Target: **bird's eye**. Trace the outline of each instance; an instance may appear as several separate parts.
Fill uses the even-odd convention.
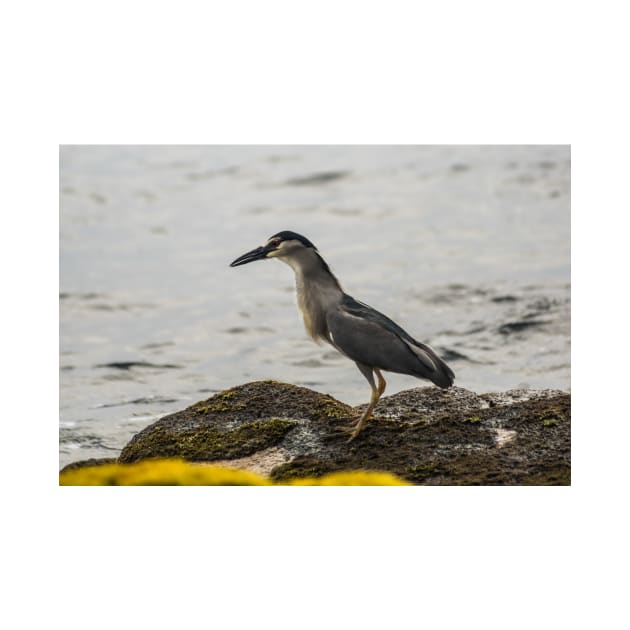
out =
[[[280,244],[281,242],[282,241],[278,239],[271,241],[270,245],[277,248]]]

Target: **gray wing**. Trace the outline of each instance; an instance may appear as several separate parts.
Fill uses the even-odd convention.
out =
[[[415,340],[393,321],[369,306],[355,300],[349,296],[345,295],[339,306],[328,313],[327,323],[333,344],[344,354],[356,362],[388,371],[412,375],[430,380],[440,387],[450,387],[455,375],[430,347]]]

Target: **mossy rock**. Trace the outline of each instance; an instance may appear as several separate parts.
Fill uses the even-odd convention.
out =
[[[137,434],[123,449],[119,458],[120,463],[129,463],[148,458],[180,457],[189,461],[208,461],[227,460],[244,457],[280,444],[291,430],[301,422],[319,423],[321,431],[325,431],[325,423],[332,418],[347,418],[352,416],[352,408],[327,395],[317,393],[309,389],[271,381],[258,381],[220,392],[206,400],[196,403],[184,410],[164,417]]]
[[[155,426],[138,439],[133,439],[122,451],[119,462],[128,463],[148,458],[180,457],[190,461],[210,461],[243,457],[270,447],[280,442],[289,431],[296,426],[296,422],[275,418],[264,420],[257,420],[243,423],[232,429],[224,430],[202,424],[181,428],[165,423]]]
[[[480,395],[455,387],[445,391],[432,387],[420,387],[383,398],[362,433],[349,444],[347,434],[338,430],[356,419],[364,407],[352,408],[327,395],[305,388],[272,381],[258,381],[229,389],[156,422],[137,434],[123,449],[118,462],[129,463],[158,458],[179,458],[193,462],[213,462],[259,473],[276,483],[286,484],[350,471],[387,472],[407,482],[422,485],[570,485],[570,394],[553,390],[533,391],[520,390]]]

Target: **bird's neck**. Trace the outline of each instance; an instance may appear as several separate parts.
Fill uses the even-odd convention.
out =
[[[343,296],[343,292],[337,279],[321,256],[313,250],[307,250],[294,257],[288,258],[284,261],[293,268],[295,275],[298,306],[302,314],[306,330],[315,341],[324,340],[329,341],[329,334],[326,322],[326,313],[340,302]]]

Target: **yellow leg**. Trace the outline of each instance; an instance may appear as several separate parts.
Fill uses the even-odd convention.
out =
[[[380,398],[385,390],[386,386],[386,382],[382,375],[382,374],[378,368],[374,368],[374,372],[376,373],[378,381],[378,396],[380,400]]]
[[[350,442],[355,439],[364,427],[372,412],[379,400],[386,387],[386,382],[381,373],[377,368],[374,368],[374,372],[376,373],[378,381],[378,385],[372,388],[371,400],[366,410],[354,426],[350,437],[347,441]]]

